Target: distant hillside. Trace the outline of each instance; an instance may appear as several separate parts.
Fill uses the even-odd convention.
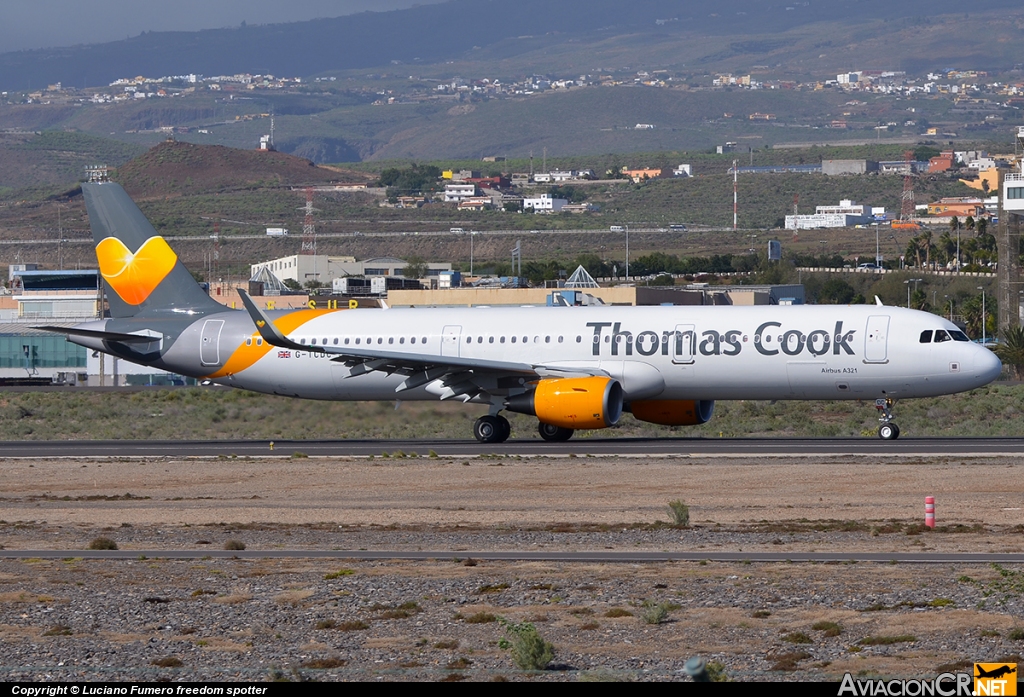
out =
[[[334,182],[366,181],[369,177],[365,174],[315,166],[311,161],[283,153],[236,149],[214,145],[202,145],[166,140],[117,169],[115,177],[131,195],[141,198],[201,194],[230,190],[285,186],[298,186]]]
[[[63,186],[72,185],[84,177],[86,165],[101,163],[116,166],[144,152],[144,147],[81,133],[72,133],[57,131],[45,131],[41,133],[16,133],[0,134],[0,189],[19,190],[29,187]]]
[[[419,65],[469,59],[507,60],[530,52],[575,53],[578,59],[567,61],[578,70],[595,70],[601,65],[625,65],[616,37],[627,37],[635,48],[685,47],[683,62],[712,67],[736,55],[759,62],[777,63],[778,53],[799,40],[780,34],[817,26],[815,45],[806,47],[806,59],[817,60],[856,42],[861,48],[852,54],[873,68],[878,62],[907,66],[934,58],[921,53],[909,35],[927,28],[936,15],[956,15],[966,23],[975,11],[1020,16],[1020,0],[989,0],[979,7],[948,0],[835,0],[828,2],[765,3],[746,0],[643,0],[626,4],[617,0],[521,0],[513,5],[493,0],[452,0],[446,3],[381,13],[370,12],[315,21],[192,32],[150,32],[122,41],[96,45],[0,54],[0,90],[28,90],[60,81],[69,86],[104,85],[119,77],[146,75],[266,73],[304,77],[330,71],[402,64]],[[1019,61],[1020,27],[1010,25],[1010,33],[997,39],[960,26],[939,32],[932,43],[938,60],[967,59],[975,69],[1010,68]]]

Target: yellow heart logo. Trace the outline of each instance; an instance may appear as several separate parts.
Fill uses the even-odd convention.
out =
[[[96,251],[102,276],[121,299],[131,305],[141,305],[171,271],[177,262],[177,256],[162,237],[150,237],[134,254],[119,240],[112,237],[104,238],[97,246]]]
[[[265,322],[262,320],[258,320],[256,323],[257,326],[261,328],[265,326]]]

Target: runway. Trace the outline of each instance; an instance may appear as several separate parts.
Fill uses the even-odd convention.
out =
[[[862,455],[868,456],[1024,456],[1024,438],[905,438],[895,441],[866,438],[666,438],[656,439],[608,438],[574,439],[564,443],[550,443],[538,440],[512,440],[498,444],[483,444],[470,440],[232,440],[201,441],[144,440],[0,441],[0,453],[9,458],[136,457],[292,456],[297,453],[313,457],[395,457],[408,456],[473,457],[493,455],[531,457],[613,456],[678,457],[705,456],[738,457],[763,456],[785,457]]]

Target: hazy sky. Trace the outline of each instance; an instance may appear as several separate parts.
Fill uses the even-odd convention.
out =
[[[251,25],[309,20],[322,17],[334,17],[367,10],[380,11],[404,8],[419,4],[432,4],[444,0],[160,0],[0,0],[0,52],[111,41],[137,35],[144,31],[195,30],[235,26],[244,21]]]

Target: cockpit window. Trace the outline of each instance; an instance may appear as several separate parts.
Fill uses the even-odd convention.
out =
[[[924,344],[925,343],[930,343],[932,339],[933,330],[923,330],[920,336],[920,343]]]
[[[957,330],[953,330],[949,332],[952,337],[955,341],[970,342],[969,338],[962,332]]]
[[[939,343],[948,341],[952,340],[948,333],[944,330],[936,330],[935,335],[934,342]]]

